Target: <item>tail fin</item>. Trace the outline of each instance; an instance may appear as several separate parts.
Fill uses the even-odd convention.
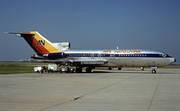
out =
[[[37,54],[45,54],[54,53],[61,52],[61,51],[54,47],[50,41],[45,38],[40,34],[36,31],[29,31],[31,32],[19,33],[7,32],[10,34],[16,34],[18,36],[23,37],[26,41]]]

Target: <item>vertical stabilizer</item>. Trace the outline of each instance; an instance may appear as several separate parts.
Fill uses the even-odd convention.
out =
[[[23,37],[26,41],[37,54],[43,54],[56,53],[61,52],[61,51],[54,47],[52,43],[48,40],[45,38],[40,34],[36,31],[29,31],[31,32],[19,33],[7,32],[10,34],[16,34],[18,36]]]

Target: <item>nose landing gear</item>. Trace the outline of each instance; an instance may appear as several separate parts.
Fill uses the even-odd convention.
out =
[[[156,73],[156,70],[152,70],[152,73]]]
[[[151,67],[152,70],[151,73],[156,73],[156,71],[157,67]]]

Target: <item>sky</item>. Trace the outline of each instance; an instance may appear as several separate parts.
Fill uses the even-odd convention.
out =
[[[0,0],[0,61],[14,61],[22,59],[29,59],[31,55],[36,54],[25,41],[23,38],[19,38],[14,35],[5,34],[4,32],[17,32],[38,31],[42,35],[52,42],[71,42],[71,49],[87,50],[115,49],[118,45],[119,49],[147,49],[164,52],[176,58],[178,63],[180,63],[180,1],[178,0]]]

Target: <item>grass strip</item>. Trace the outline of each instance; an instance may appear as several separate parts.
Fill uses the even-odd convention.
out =
[[[22,64],[20,63],[6,62],[0,62],[0,74],[10,74],[25,73],[31,73],[35,70],[33,70],[34,66]]]

